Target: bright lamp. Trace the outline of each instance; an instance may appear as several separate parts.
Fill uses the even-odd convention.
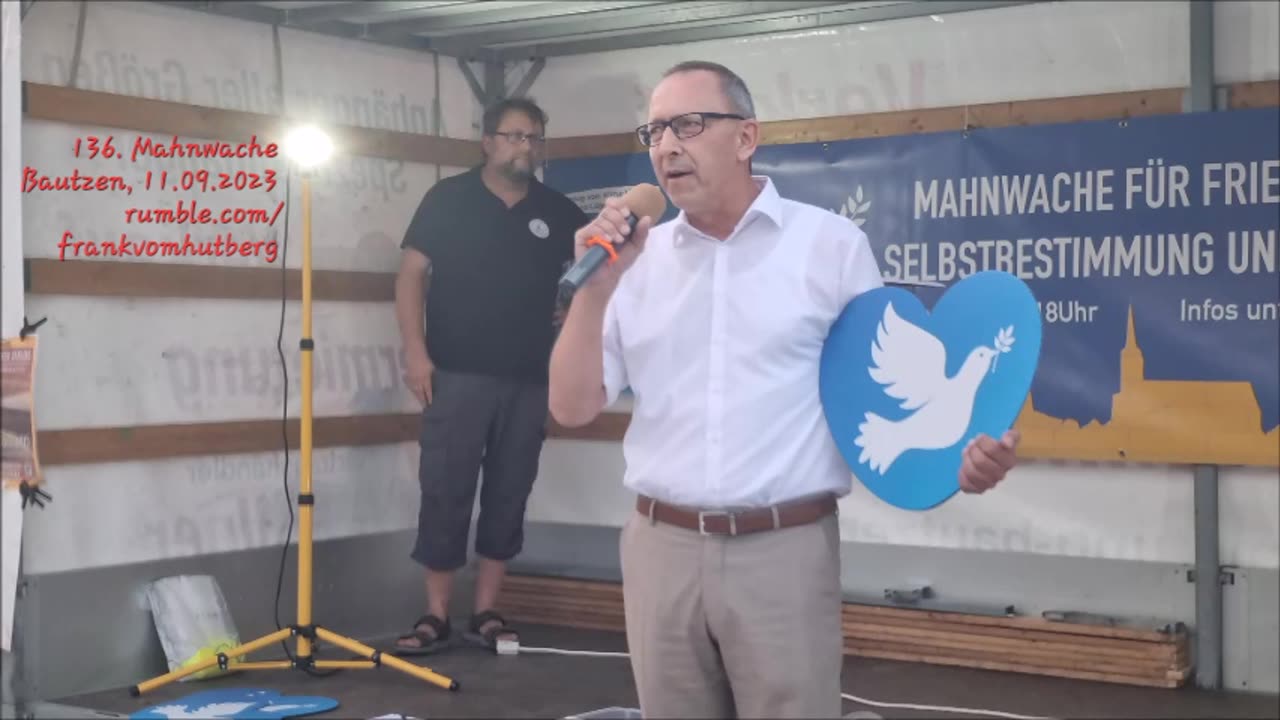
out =
[[[286,155],[302,169],[310,169],[322,164],[328,160],[333,152],[333,144],[331,138],[322,130],[315,126],[305,125],[290,130],[284,140],[283,148]]]

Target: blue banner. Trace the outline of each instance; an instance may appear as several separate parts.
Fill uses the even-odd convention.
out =
[[[1280,110],[1271,108],[1104,121],[760,147],[755,158],[756,173],[771,175],[782,195],[850,216],[868,234],[886,281],[935,282],[944,287],[981,270],[1004,270],[1024,280],[1039,300],[1044,328],[1042,355],[1028,404],[1018,419],[1029,456],[1077,459],[1280,466],[1280,250]],[[594,214],[603,198],[641,182],[656,182],[647,154],[553,160],[546,170],[546,180]],[[921,298],[930,306],[943,290],[929,290]]]

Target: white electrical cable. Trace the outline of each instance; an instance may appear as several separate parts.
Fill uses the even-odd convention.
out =
[[[536,654],[549,654],[600,657],[620,657],[624,658],[629,657],[629,653],[623,652],[592,651],[582,650],[568,650],[553,648],[529,647],[521,645],[518,652],[521,654],[529,653]]]
[[[900,703],[893,703],[874,701],[849,694],[842,693],[842,698],[858,703],[868,705],[873,707],[951,712],[961,714],[972,714],[1003,718],[1014,720],[1057,720],[1049,717],[1024,715],[992,710]]]
[[[900,703],[891,703],[870,700],[842,692],[842,698],[854,702],[874,707],[917,710],[986,716],[1016,720],[1058,720],[1052,717],[1025,715],[993,710]],[[521,645],[518,649],[518,654],[540,654],[597,657],[614,657],[625,658],[630,656],[628,652],[620,652],[575,650],[541,647],[530,647]]]

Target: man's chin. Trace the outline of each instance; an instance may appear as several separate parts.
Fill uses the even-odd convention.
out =
[[[680,182],[670,182],[665,179],[659,182],[664,192],[670,200],[672,204],[681,209],[687,209],[689,204],[695,201],[697,196],[695,190]]]
[[[531,174],[536,164],[529,158],[520,158],[514,160],[508,164],[508,167],[515,171],[526,172]]]

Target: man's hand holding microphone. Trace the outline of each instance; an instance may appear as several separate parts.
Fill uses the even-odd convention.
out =
[[[623,273],[632,266],[644,248],[649,229],[665,213],[666,201],[660,189],[650,184],[642,184],[634,187],[623,196],[607,199],[604,207],[595,219],[575,234],[575,264],[565,274],[561,282],[562,291],[577,294],[585,292],[590,295],[592,301],[607,300],[617,285]]]
[[[596,218],[575,234],[575,263],[561,278],[561,292],[574,294],[567,317],[552,354],[550,376],[550,400],[552,416],[560,424],[572,427],[584,425],[594,419],[603,408],[606,398],[603,382],[603,329],[607,306],[624,273],[631,268],[644,250],[649,230],[666,212],[666,199],[659,188],[649,183],[634,187],[620,198],[609,198]]]

